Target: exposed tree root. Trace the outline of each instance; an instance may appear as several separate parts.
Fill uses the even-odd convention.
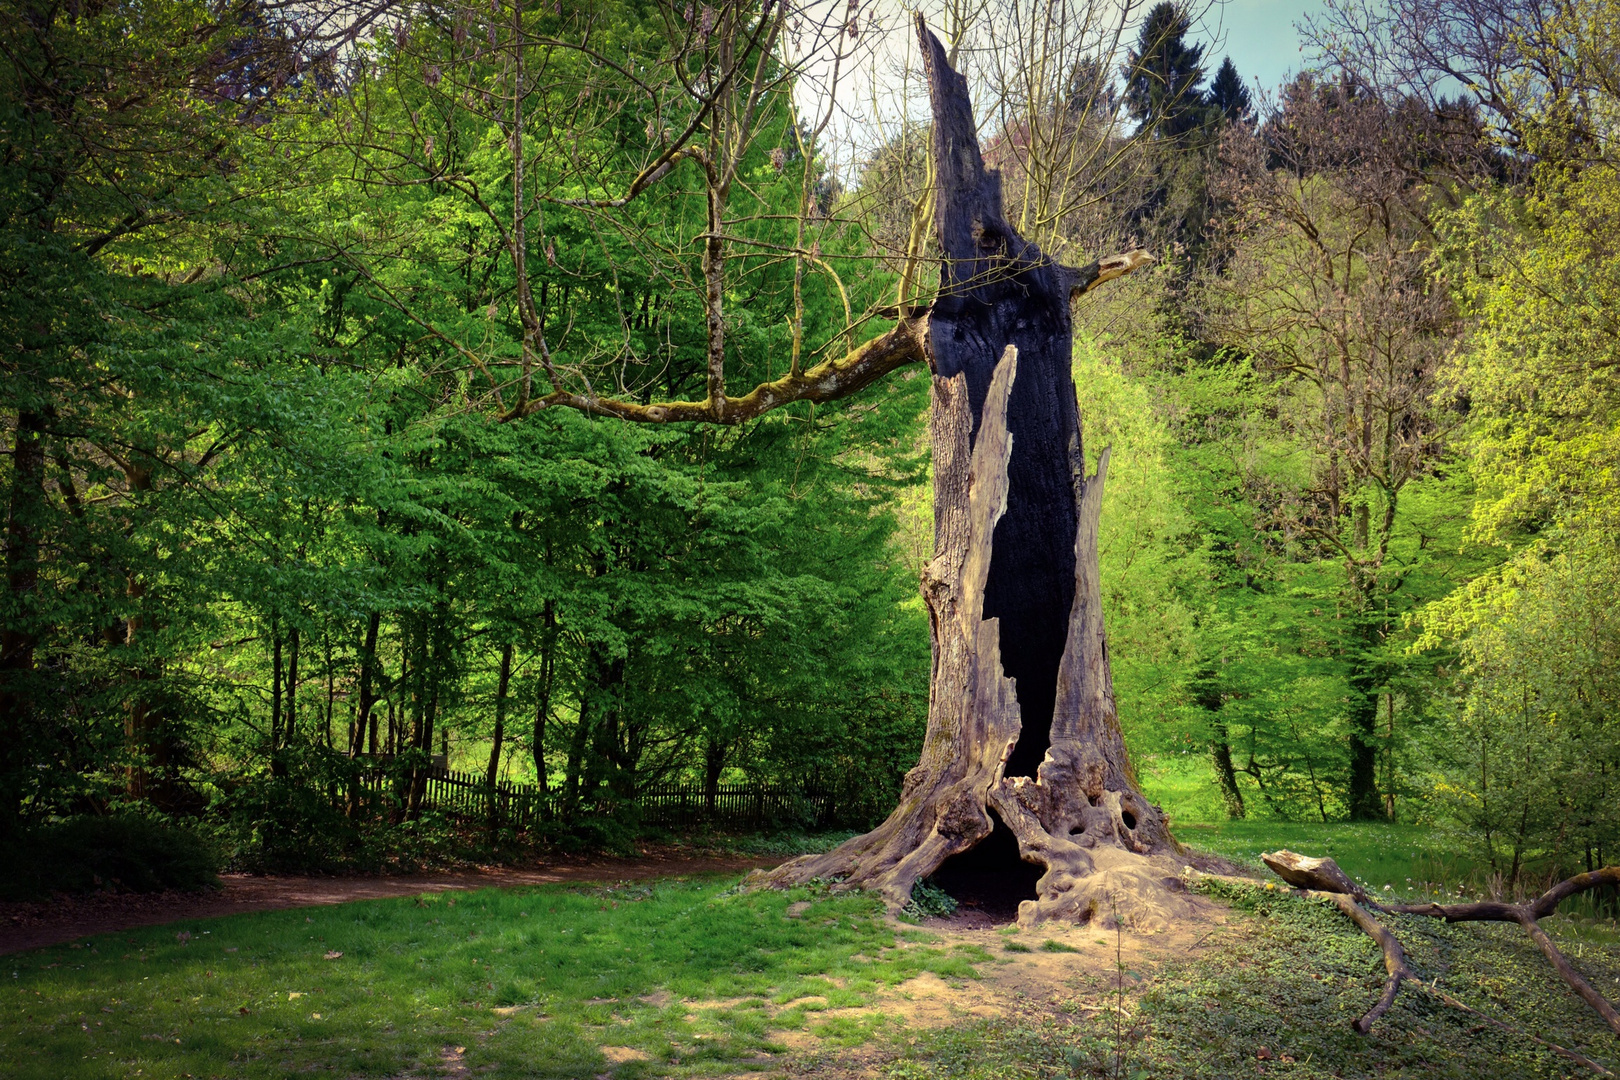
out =
[[[1364,1035],[1391,1006],[1405,981],[1451,1006],[1474,1014],[1501,1028],[1526,1036],[1564,1057],[1607,1077],[1614,1073],[1585,1056],[1511,1027],[1470,1007],[1418,978],[1406,964],[1405,951],[1398,939],[1367,910],[1441,918],[1449,922],[1470,921],[1516,922],[1523,927],[1567,984],[1603,1018],[1613,1032],[1620,1036],[1620,1012],[1579,973],[1541,928],[1538,920],[1553,914],[1564,899],[1606,883],[1620,883],[1620,866],[1607,867],[1560,882],[1529,904],[1490,902],[1455,904],[1382,905],[1371,900],[1330,858],[1312,859],[1286,850],[1262,855],[1263,862],[1287,882],[1299,887],[1302,896],[1330,900],[1381,947],[1389,977],[1380,1000],[1351,1026]]]

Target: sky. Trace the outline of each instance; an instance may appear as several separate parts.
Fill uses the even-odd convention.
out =
[[[1294,24],[1323,9],[1323,0],[1228,0],[1223,4],[1212,8],[1194,34],[1195,40],[1207,43],[1207,69],[1212,77],[1222,57],[1229,55],[1246,84],[1252,88],[1257,81],[1267,91],[1275,90],[1291,72],[1297,72],[1306,62]]]
[[[927,113],[926,94],[910,16],[919,4],[933,29],[943,26],[940,8],[953,0],[810,0],[800,6],[802,34],[794,34],[788,49],[801,48],[805,61],[795,88],[801,114],[812,129],[825,121],[824,137],[818,140],[831,168],[854,176],[869,153],[897,130],[895,123],[904,115],[918,120]],[[1311,59],[1302,51],[1298,23],[1324,9],[1327,0],[1190,0],[1189,7],[1201,12],[1188,38],[1205,46],[1206,77],[1212,79],[1223,57],[1230,56],[1247,86],[1270,94]],[[1045,0],[1091,17],[1105,38],[1121,7],[1132,24],[1147,12],[1156,0]],[[975,72],[964,67],[974,94],[976,114],[981,126],[993,125],[996,119],[986,108]],[[850,9],[860,11],[858,39],[848,39],[842,32]],[[994,27],[979,27],[971,39],[983,49],[995,35]],[[1097,39],[1089,36],[1081,53],[1094,51]],[[1134,29],[1120,46],[1135,42]],[[834,66],[834,51],[844,55]]]

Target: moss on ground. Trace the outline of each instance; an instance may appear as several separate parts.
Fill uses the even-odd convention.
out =
[[[1251,917],[1234,921],[1213,958],[1163,969],[1148,979],[1126,971],[1116,985],[1078,987],[1074,1000],[1058,1011],[964,1024],[894,1043],[881,1073],[892,1080],[944,1077],[979,1080],[1045,1077],[1149,1078],[1161,1080],[1244,1077],[1506,1080],[1593,1075],[1524,1037],[1510,1034],[1408,987],[1369,1037],[1357,1035],[1349,1025],[1377,999],[1385,979],[1379,950],[1334,907],[1273,889],[1241,887],[1216,882],[1204,890]],[[1454,924],[1415,916],[1389,919],[1406,946],[1413,969],[1483,1013],[1617,1068],[1620,1046],[1601,1020],[1566,987],[1519,928],[1493,924]],[[1591,980],[1620,993],[1620,956],[1611,929],[1556,917],[1547,924]]]

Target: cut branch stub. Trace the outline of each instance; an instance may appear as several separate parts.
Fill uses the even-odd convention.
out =
[[[1346,894],[1365,900],[1365,892],[1330,858],[1314,858],[1283,850],[1271,853],[1262,853],[1261,858],[1267,867],[1290,884],[1303,889]]]

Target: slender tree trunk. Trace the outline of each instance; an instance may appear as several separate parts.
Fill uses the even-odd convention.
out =
[[[373,713],[377,700],[375,679],[377,670],[376,651],[381,619],[381,612],[373,612],[368,619],[364,640],[361,648],[356,726],[353,743],[350,748],[350,757],[358,756],[364,749],[368,723],[370,728],[370,753],[376,755],[376,723]]]
[[[1236,771],[1232,760],[1228,725],[1220,714],[1224,702],[1219,686],[1217,674],[1213,668],[1206,667],[1198,673],[1194,695],[1195,703],[1208,713],[1211,737],[1209,747],[1217,782],[1229,819],[1242,820],[1246,813],[1241,791],[1236,780]]]
[[[488,827],[492,843],[499,829],[499,810],[496,790],[504,732],[510,682],[513,652],[513,645],[509,642],[503,647],[499,672],[495,708],[495,721],[490,754],[486,771],[486,786],[488,790]]]
[[[333,748],[332,726],[335,697],[335,683],[330,634],[329,630],[322,633],[322,647],[325,670],[326,698],[324,713],[324,731],[323,736],[325,745],[329,750]]]
[[[757,880],[781,886],[831,876],[882,893],[892,910],[907,904],[913,884],[1004,826],[1015,838],[1018,857],[1046,868],[1018,916],[1027,925],[1050,919],[1083,920],[1102,910],[1136,924],[1160,924],[1190,909],[1179,889],[1180,861],[1161,812],[1141,795],[1132,776],[1114,704],[1097,569],[1097,528],[1109,454],[1101,453],[1095,475],[1086,476],[1071,365],[1070,296],[1150,260],[1131,255],[1076,271],[1060,267],[1016,233],[1003,217],[999,175],[983,168],[966,84],[918,16],[917,25],[930,87],[937,233],[944,260],[940,291],[927,316],[925,349],[934,371],[931,418],[935,479],[935,557],[922,574],[933,644],[929,721],[920,763],[906,777],[898,807],[881,826],[825,855],[802,857]],[[1022,878],[1015,859],[1001,871],[1009,882]]]
[[[549,815],[549,801],[544,798],[548,789],[548,773],[545,752],[545,740],[552,694],[555,654],[557,638],[554,602],[548,599],[543,608],[543,630],[540,663],[536,684],[536,706],[532,734],[532,752],[538,788],[542,796],[542,814]]]
[[[22,409],[18,414],[12,454],[12,483],[9,499],[5,554],[10,613],[0,628],[0,789],[6,793],[0,812],[0,836],[12,831],[20,821],[22,784],[18,774],[26,769],[22,752],[33,693],[34,657],[38,636],[33,602],[38,589],[39,539],[44,520],[45,498],[44,414]]]
[[[704,802],[707,815],[712,819],[716,812],[719,781],[724,768],[729,746],[711,733],[705,751]]]
[[[425,617],[419,614],[409,616],[409,642],[410,726],[408,744],[411,760],[410,767],[405,776],[404,814],[409,819],[414,819],[419,805],[420,783],[425,774],[415,752],[423,748],[426,689],[427,647]],[[403,730],[400,735],[402,743],[407,740]]]
[[[284,674],[283,667],[283,642],[278,614],[272,613],[271,620],[272,650],[272,676],[270,726],[270,750],[272,775],[278,777],[285,776],[286,767],[281,754],[281,716]]]
[[[160,778],[168,763],[167,747],[163,735],[159,707],[145,685],[154,680],[156,674],[149,666],[160,661],[145,662],[137,658],[130,665],[132,688],[125,709],[125,744],[130,759],[125,771],[125,793],[131,798],[151,801],[167,810],[167,786],[153,776],[155,768]],[[144,646],[143,633],[146,628],[144,617],[138,610],[125,619],[123,647],[132,652]],[[138,604],[146,593],[145,583],[132,575],[126,582],[127,597]]]
[[[581,776],[589,736],[591,712],[590,703],[590,691],[588,687],[579,697],[577,719],[570,741],[564,781],[564,814],[572,818],[579,805],[581,794]]]
[[[297,698],[300,679],[299,668],[301,634],[299,628],[295,625],[288,635],[288,648],[287,681],[285,699],[286,714],[283,729],[286,745],[290,748],[296,735],[297,725]]]
[[[1384,697],[1387,721],[1384,736],[1385,777],[1383,797],[1384,801],[1384,817],[1393,821],[1396,816],[1395,798],[1396,780],[1395,739],[1395,705],[1393,692],[1385,692]]]
[[[431,625],[424,619],[422,648],[426,661],[421,676],[424,687],[425,701],[417,747],[423,760],[414,773],[408,816],[414,821],[420,817],[427,780],[433,769],[433,738],[438,715],[442,685],[447,666],[448,630],[444,623],[446,615],[441,606],[436,607]]]
[[[1352,818],[1360,820],[1378,819],[1384,816],[1376,777],[1378,750],[1377,727],[1379,696],[1377,689],[1378,673],[1365,665],[1358,664],[1349,681],[1349,804]]]
[[[1218,783],[1229,819],[1240,820],[1246,817],[1246,809],[1241,792],[1236,779],[1236,772],[1232,760],[1228,728],[1225,720],[1215,719],[1212,723],[1214,738],[1211,743],[1211,753]]]
[[[381,618],[380,611],[373,611],[368,619],[359,657],[360,667],[359,674],[358,699],[350,732],[347,752],[351,761],[365,752],[367,734],[369,728],[371,761],[367,767],[368,771],[376,765],[377,746],[376,691],[376,650]],[[359,813],[363,788],[360,777],[351,772],[351,783],[346,812],[352,818]]]
[[[491,750],[486,772],[486,783],[493,788],[498,780],[500,756],[504,736],[505,720],[508,704],[513,650],[512,644],[508,643],[503,648],[499,670],[497,692],[495,702],[495,722]]]

